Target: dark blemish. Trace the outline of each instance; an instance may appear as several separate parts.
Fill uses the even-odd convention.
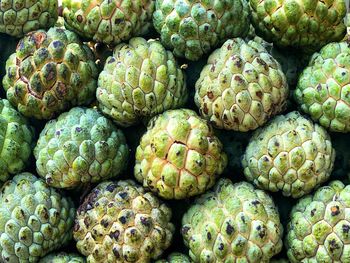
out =
[[[115,190],[116,186],[115,184],[109,184],[106,188],[107,191],[112,192]]]
[[[332,216],[336,216],[336,215],[340,214],[339,206],[335,206],[331,207],[331,214]]]
[[[119,221],[123,224],[125,224],[127,220],[125,220],[127,219],[123,216],[119,218]]]
[[[208,232],[207,235],[207,239],[210,240],[211,240],[212,237],[210,232]]]

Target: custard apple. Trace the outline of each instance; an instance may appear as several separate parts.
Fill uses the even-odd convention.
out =
[[[309,120],[297,112],[292,112],[286,115],[282,115],[275,118],[263,128],[257,130],[253,135],[247,148],[242,160],[242,164],[246,178],[259,188],[275,192],[281,190],[283,195],[298,198],[309,193],[323,183],[328,180],[332,171],[335,158],[335,154],[330,137],[325,129]]]
[[[51,28],[48,32],[40,30],[30,33],[20,40],[15,53],[10,56],[6,64],[6,75],[3,80],[3,86],[7,93],[7,98],[23,115],[40,119],[49,119],[75,105],[86,105],[93,101],[97,86],[98,71],[95,63],[93,54],[88,46],[84,45],[73,32],[60,28]]]
[[[70,0],[63,0],[63,16],[65,20],[65,27],[77,33],[81,36],[98,42],[115,45],[127,40],[134,36],[144,35],[149,32],[152,25],[152,13],[153,15],[155,5],[154,0]]]
[[[346,28],[343,20],[346,13],[346,7],[345,0],[331,0],[326,2],[322,0],[316,0],[312,1],[302,0],[249,0],[252,17],[252,22],[258,34],[266,40],[275,44],[281,47],[289,47],[298,48],[308,52],[316,51],[326,44],[332,42],[340,41],[345,36]]]
[[[228,179],[221,179],[217,184],[213,190],[205,194],[196,200],[194,205],[187,211],[182,220],[182,234],[186,245],[190,250],[189,254],[193,262],[209,263],[234,262],[268,263],[270,259],[281,251],[282,247],[282,238],[283,230],[277,209],[272,199],[264,191],[255,189],[251,184],[244,182],[234,184]]]
[[[197,0],[156,0],[156,10],[153,15],[153,20],[154,26],[161,36],[161,40],[163,44],[174,52],[175,56],[184,57],[189,60],[196,61],[229,38],[243,36],[247,35],[249,28],[249,8],[246,0],[207,0],[203,1]]]
[[[61,114],[57,119],[49,121],[41,133],[37,144],[34,150],[34,154],[36,159],[36,165],[38,174],[45,179],[50,186],[61,188],[74,188],[83,184],[99,182],[119,175],[124,171],[128,161],[129,151],[124,134],[108,119],[101,114],[95,109],[77,107],[70,110],[69,112]]]
[[[295,95],[296,102],[300,105],[301,110],[310,115],[313,120],[317,121],[323,126],[327,128],[331,131],[340,132],[350,132],[350,47],[348,42],[341,42],[339,43],[331,43],[322,48],[320,52],[313,55],[307,68],[302,73],[299,79]]]
[[[24,170],[29,163],[34,143],[34,129],[29,124],[25,117],[18,113],[6,99],[0,99],[0,184],[6,181],[10,176],[18,173]]]
[[[322,187],[316,191],[313,195],[309,195],[299,200],[291,213],[291,219],[288,224],[286,242],[288,256],[291,263],[308,262],[322,262],[326,263],[337,262],[350,262],[350,248],[349,244],[350,234],[350,216],[349,212],[350,204],[350,186],[345,186],[341,181],[333,181],[327,186]]]
[[[188,256],[181,253],[176,252],[172,252],[166,259],[159,260],[154,263],[191,263],[191,262]]]
[[[263,125],[273,116],[281,112],[285,109],[289,91],[287,81],[279,63],[273,58],[261,44],[252,40],[247,42],[240,38],[236,38],[225,42],[223,46],[215,51],[208,59],[208,63],[202,71],[199,79],[196,84],[195,103],[199,108],[201,115],[217,128],[244,132],[255,129]]]
[[[99,184],[86,198],[83,204],[79,207],[74,228],[74,237],[77,242],[77,247],[80,253],[87,256],[87,261],[99,263],[106,262],[110,263],[119,262],[148,262],[159,257],[169,246],[171,242],[174,230],[174,225],[170,222],[172,210],[151,193],[145,191],[143,188],[128,180],[115,183],[110,181]]]
[[[48,255],[40,260],[39,263],[85,263],[86,261],[87,260],[83,257],[79,255],[71,253],[70,254],[62,252],[58,253],[53,253]]]
[[[7,181],[0,190],[0,262],[18,263],[23,262],[37,262],[48,253],[65,245],[69,242],[72,236],[72,230],[75,213],[75,209],[71,200],[56,189],[48,186],[44,181],[29,173],[23,173],[15,176],[12,180]]]
[[[17,37],[21,37],[30,32],[40,29],[47,29],[55,24],[58,17],[58,0],[39,0],[35,1],[31,0],[2,0],[0,3],[0,33],[5,33],[12,36]]]
[[[197,115],[194,111],[185,109],[171,110],[157,116],[150,121],[147,132],[142,138],[136,152],[136,162],[134,170],[136,179],[152,191],[156,193],[161,197],[167,199],[182,199],[203,193],[214,185],[217,178],[225,169],[227,162],[227,157],[223,150],[223,145],[215,135],[211,126]]]
[[[184,73],[178,65],[171,52],[166,50],[159,41],[153,40],[146,41],[144,38],[132,38],[128,44],[120,44],[114,50],[114,54],[107,59],[105,66],[99,77],[97,93],[97,98],[99,102],[99,107],[103,113],[112,118],[118,125],[126,127],[137,124],[143,119],[152,117],[169,109],[181,107],[187,102],[187,91]]]

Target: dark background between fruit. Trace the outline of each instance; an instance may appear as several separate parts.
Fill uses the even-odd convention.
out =
[[[225,137],[224,146],[229,158],[229,163],[222,177],[226,177],[230,179],[234,182],[245,180],[240,162],[242,156],[251,136],[251,132],[243,133],[228,131],[217,131],[219,139]],[[330,180],[340,179],[345,183],[349,183],[349,179],[348,174],[350,170],[350,135],[345,134],[331,133],[332,142],[337,154],[335,162],[335,166],[332,174]],[[181,220],[183,215],[193,201],[193,199],[173,201],[165,201],[174,211],[172,221],[176,225],[176,230],[171,247],[165,252],[164,257],[169,253],[175,251],[188,253],[187,248],[184,246],[180,231],[181,225]],[[200,61],[192,62],[178,59],[179,65],[184,65],[187,78],[187,86],[190,92],[190,96],[186,107],[194,110],[198,112],[193,100],[195,83],[198,78],[201,71],[207,60],[208,56],[204,56]],[[141,137],[146,130],[146,126],[142,125],[131,127],[123,130],[127,138],[128,144],[131,150],[128,168],[124,175],[117,178],[117,180],[124,179],[134,179],[133,172],[134,159],[135,151]],[[2,86],[2,79],[5,73],[5,64],[8,57],[15,51],[18,40],[0,33],[0,98],[6,98],[6,94]],[[296,200],[283,196],[279,193],[270,193],[278,207],[280,214],[282,223],[285,230],[287,224],[290,212]],[[77,207],[88,191],[96,185],[83,186],[80,190],[65,191],[67,195],[72,197]],[[38,137],[46,122],[32,119],[31,123],[35,128]],[[101,56],[101,60],[106,59],[112,52],[105,46],[102,45],[97,49]],[[73,239],[67,247],[61,249],[61,251],[76,252],[75,243]],[[286,113],[297,109],[291,97]],[[35,167],[35,161],[33,157],[30,167],[25,170],[36,174]],[[300,55],[294,50],[280,50],[289,55]],[[286,257],[285,248],[277,258]],[[145,39],[156,38],[156,34],[153,32]],[[102,69],[102,63],[100,63],[100,69]],[[293,90],[294,86],[289,88]]]

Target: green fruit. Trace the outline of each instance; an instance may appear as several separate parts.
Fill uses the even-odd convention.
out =
[[[209,0],[204,1],[196,0],[156,0],[156,10],[153,16],[153,20],[154,26],[161,36],[161,40],[163,44],[174,52],[175,56],[184,57],[189,60],[197,60],[204,55],[208,53],[229,38],[247,35],[249,28],[249,8],[246,0],[223,0],[225,1]]]
[[[174,230],[174,225],[170,223],[171,215],[171,210],[167,206],[151,193],[147,193],[143,188],[137,185],[132,181],[120,181],[116,183],[110,182],[105,182],[98,185],[86,198],[83,204],[79,207],[74,228],[74,237],[77,242],[77,247],[80,253],[87,256],[87,262],[148,262],[159,257],[169,246],[171,242]]]
[[[0,184],[8,179],[10,175],[16,174],[24,170],[25,167],[29,164],[29,160],[32,154],[32,150],[34,141],[34,131],[33,127],[29,125],[28,121],[12,107],[8,101],[4,99],[0,99]]]
[[[112,122],[101,114],[96,109],[82,108],[73,108],[69,112],[61,114],[58,118],[47,123],[40,135],[38,142],[34,150],[34,154],[36,158],[36,165],[38,174],[43,177],[50,186],[61,188],[74,188],[83,184],[99,182],[120,175],[125,169],[128,161],[129,151],[123,132],[116,127]]]
[[[12,180],[6,182],[0,190],[0,262],[36,262],[48,253],[65,245],[69,242],[72,236],[72,229],[75,213],[72,201],[68,198],[64,196],[57,190],[48,186],[44,181],[29,173],[23,173],[15,176]]]
[[[61,253],[53,253],[43,258],[38,262],[41,263],[84,263],[87,261],[82,256],[75,254],[70,254],[63,252],[59,252]]]
[[[333,181],[327,186],[322,187],[313,194],[300,199],[291,212],[291,219],[288,224],[286,242],[287,252],[289,259],[292,263],[307,262],[350,262],[350,249],[349,245],[350,217],[349,211],[350,205],[350,186],[345,186],[341,181]]]
[[[98,72],[95,63],[93,55],[89,47],[83,44],[73,32],[60,28],[51,28],[48,32],[40,30],[30,33],[20,40],[15,53],[10,56],[6,64],[6,75],[3,80],[3,84],[4,88],[7,92],[7,98],[23,115],[40,119],[49,119],[75,105],[86,105],[93,101],[96,89]]]
[[[146,41],[144,38],[132,38],[128,44],[120,44],[114,50],[114,54],[107,59],[104,69],[99,77],[97,93],[97,97],[101,111],[112,118],[118,125],[126,127],[136,124],[143,119],[152,117],[169,109],[181,107],[187,102],[187,92],[185,78],[183,71],[178,65],[173,55],[162,46],[159,41],[153,40]]]
[[[223,150],[223,146],[217,137],[215,136],[212,128],[192,110],[182,109],[177,110],[171,110],[159,115],[151,120],[146,133],[141,139],[140,144],[136,152],[136,162],[134,170],[136,179],[149,189],[165,199],[182,199],[201,194],[214,185],[216,180],[226,167],[227,161],[227,157]]]
[[[338,43],[331,43],[322,48],[320,52],[313,55],[308,67],[304,70],[299,79],[297,87],[295,91],[295,99],[303,111],[311,116],[313,120],[317,121],[323,126],[327,128],[331,131],[340,132],[350,132],[350,48],[348,42],[342,42]]]
[[[246,131],[253,130],[263,125],[273,116],[281,112],[285,109],[289,91],[285,76],[280,65],[267,51],[262,45],[254,41],[247,42],[239,38],[226,41],[222,47],[214,52],[208,59],[208,63],[202,71],[199,79],[196,84],[195,104],[199,107],[201,115],[216,127],[222,129],[241,131]]]
[[[195,203],[184,216],[182,222],[182,234],[186,245],[190,250],[190,256],[194,263],[201,262],[213,263],[218,262],[235,262],[268,263],[270,259],[281,251],[282,247],[282,238],[283,230],[277,209],[274,204],[272,199],[263,191],[255,189],[251,184],[244,182],[233,184],[229,179],[221,179],[215,187],[213,191],[208,192],[196,200]]]
[[[0,6],[0,33],[5,33],[12,36],[17,37],[21,37],[29,32],[34,31],[40,29],[47,29],[55,24],[58,17],[58,4],[57,0],[39,0],[35,1],[17,0],[2,0]]]
[[[256,131],[253,135],[243,157],[242,164],[246,178],[259,188],[275,192],[281,190],[283,195],[298,198],[310,192],[321,184],[327,181],[332,171],[335,158],[335,153],[329,136],[325,129],[302,116],[297,112],[292,112],[286,115],[282,115],[275,118],[264,127]]]
[[[146,35],[152,26],[151,20],[154,9],[154,0],[75,0],[63,0],[63,16],[65,20],[65,26],[69,29],[76,32],[81,36],[95,41],[114,45],[127,40],[134,36]]]
[[[172,252],[166,259],[160,260],[158,260],[154,263],[190,263],[190,260],[188,256],[181,253],[176,252]]]
[[[300,48],[306,51],[315,51],[330,42],[340,41],[344,36],[346,29],[343,20],[346,13],[346,9],[345,0],[332,0],[325,2],[321,0],[310,1],[304,0],[280,0],[276,1],[272,0],[249,0],[252,14],[252,22],[258,34],[268,41],[283,47],[289,47]]]

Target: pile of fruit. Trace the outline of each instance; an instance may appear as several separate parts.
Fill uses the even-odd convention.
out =
[[[147,263],[269,263],[286,262],[297,263],[350,263],[350,0],[19,0],[0,0],[0,263],[113,263],[124,262]]]

